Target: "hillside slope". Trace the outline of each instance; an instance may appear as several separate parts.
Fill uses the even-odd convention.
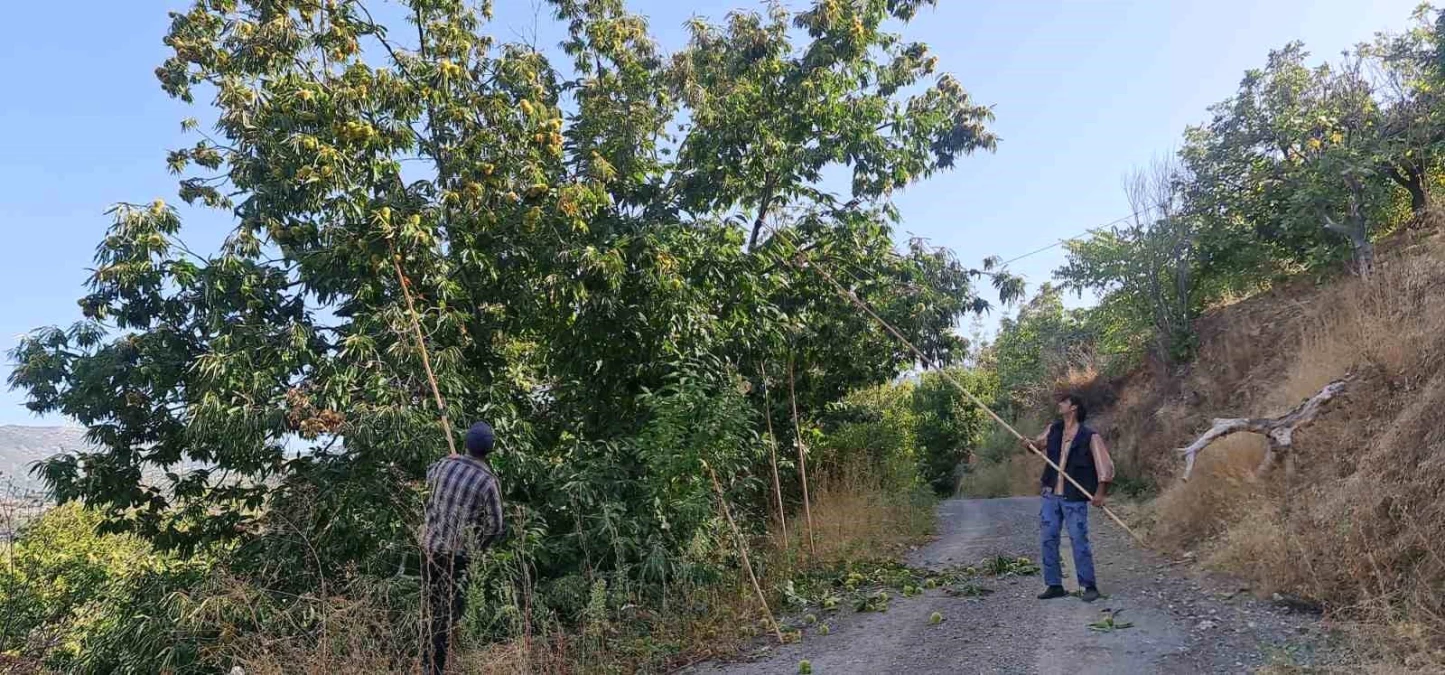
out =
[[[80,427],[0,425],[0,490],[12,489],[22,492],[36,491],[43,487],[41,482],[30,474],[30,468],[36,462],[60,453],[78,451],[88,447],[84,437],[85,429]]]
[[[1365,628],[1366,643],[1401,665],[1428,669],[1441,665],[1445,633],[1445,505],[1437,493],[1445,460],[1445,429],[1438,412],[1445,408],[1445,256],[1440,238],[1416,235],[1383,246],[1380,267],[1369,281],[1351,278],[1320,284],[1303,280],[1208,314],[1200,323],[1201,352],[1184,373],[1138,372],[1123,384],[1107,421],[1114,434],[1115,453],[1153,477],[1162,489],[1152,508],[1151,540],[1166,552],[1193,550],[1206,565],[1251,579],[1257,592],[1293,592]],[[1279,415],[1335,379],[1351,377],[1343,395],[1315,422],[1295,434],[1295,470],[1253,475],[1264,453],[1264,438],[1246,433],[1224,438],[1203,452],[1193,480],[1179,480],[1182,462],[1175,451],[1209,428],[1212,417]]]

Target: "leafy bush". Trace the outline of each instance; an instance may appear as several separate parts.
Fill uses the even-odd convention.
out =
[[[820,445],[829,452],[829,462],[844,466],[866,463],[882,475],[893,476],[897,485],[908,487],[920,481],[945,497],[954,491],[957,469],[980,444],[992,421],[953,384],[958,383],[986,402],[995,398],[997,379],[991,371],[957,368],[946,372],[924,372],[917,380],[856,391],[830,407]]]
[[[1061,289],[1047,284],[1018,311],[1017,317],[1002,319],[997,337],[981,352],[982,367],[995,373],[1001,412],[1014,419],[1035,413],[1041,405],[1050,404],[1054,381],[1072,366],[1087,358],[1099,341],[1097,327],[1091,323],[1098,310],[1073,310],[1064,308]]]
[[[918,481],[919,450],[916,438],[917,418],[910,401],[915,385],[906,381],[902,384],[873,387],[852,393],[830,408],[823,434],[814,444],[826,453],[826,464],[839,467],[867,467],[873,476],[882,477],[896,487],[908,488]]]
[[[920,452],[920,469],[923,479],[939,494],[945,496],[952,494],[956,487],[959,467],[973,454],[979,452],[987,435],[997,427],[987,413],[972,402],[954,383],[960,384],[986,404],[992,404],[998,396],[998,376],[994,370],[955,368],[945,372],[927,372],[922,375],[911,396],[911,404],[916,416],[916,436]]]
[[[205,577],[210,563],[203,557],[181,558],[156,552],[149,544],[134,535],[96,533],[103,519],[96,513],[74,504],[54,508],[26,526],[6,552],[7,564],[0,568],[0,612],[4,617],[4,629],[0,636],[0,652],[34,657],[61,671],[87,673],[154,672],[159,666],[183,670],[196,662],[198,655],[194,641],[176,640],[177,620],[171,605],[172,593],[192,587]]]

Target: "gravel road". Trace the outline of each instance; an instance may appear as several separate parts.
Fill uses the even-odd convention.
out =
[[[744,662],[703,664],[687,672],[738,675],[798,673],[800,660],[810,660],[813,673],[1016,673],[1068,675],[1098,673],[1249,673],[1266,664],[1312,665],[1332,661],[1331,639],[1313,615],[1292,611],[1244,591],[1237,585],[1193,573],[1189,564],[1174,564],[1138,548],[1097,510],[1090,521],[1100,588],[1106,597],[1090,605],[1072,597],[1044,602],[1033,597],[1042,589],[1041,577],[985,578],[982,585],[995,592],[980,598],[954,598],[935,588],[913,598],[896,597],[885,613],[856,613],[846,608],[824,619],[832,630],[827,636],[808,628],[800,642],[783,646],[762,646]],[[998,555],[1038,557],[1038,498],[980,500],[950,500],[940,505],[939,538],[910,555],[910,566],[937,568],[975,564],[984,557]],[[1132,627],[1103,633],[1088,628],[1107,609],[1119,612],[1117,620],[1132,622]],[[1068,588],[1074,588],[1067,533],[1062,546]],[[943,624],[930,625],[929,618],[936,611],[945,617]]]

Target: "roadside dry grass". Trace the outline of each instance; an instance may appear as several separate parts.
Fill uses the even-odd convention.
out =
[[[665,672],[690,663],[730,656],[770,631],[751,585],[740,573],[709,584],[670,587],[663,597],[638,598],[618,609],[600,602],[580,625],[565,626],[553,620],[530,626],[531,634],[502,642],[461,644],[455,657],[456,672],[497,674]],[[787,538],[776,524],[767,535],[750,539],[750,553],[775,611],[783,606],[781,588],[794,576],[853,560],[887,558],[927,535],[934,528],[933,500],[922,492],[899,491],[856,472],[846,477],[824,477],[814,486],[812,509],[816,555],[809,550],[802,511],[789,515]],[[286,673],[395,672],[414,670],[418,664],[414,655],[419,649],[394,640],[420,642],[421,629],[408,608],[392,608],[384,595],[358,590],[325,602],[328,616],[321,639],[289,640],[254,632],[233,648],[245,672],[268,675]],[[519,598],[516,611],[524,613],[525,598]]]
[[[1152,542],[1175,554],[1192,549],[1210,567],[1247,578],[1257,593],[1285,592],[1317,602],[1350,632],[1364,658],[1354,672],[1445,672],[1445,527],[1445,501],[1439,498],[1439,483],[1445,472],[1445,427],[1439,423],[1445,400],[1445,248],[1436,238],[1391,245],[1372,279],[1344,278],[1320,287],[1298,283],[1215,312],[1201,321],[1201,356],[1183,378],[1136,377],[1122,393],[1114,420],[1126,430],[1122,451],[1141,454],[1164,489],[1150,511]],[[1353,378],[1346,391],[1317,421],[1296,433],[1294,470],[1252,475],[1263,451],[1263,439],[1241,434],[1217,442],[1202,454],[1193,479],[1178,481],[1179,459],[1171,450],[1187,443],[1215,417],[1276,415],[1346,374]]]
[[[1040,468],[1040,460],[1030,454],[1025,456],[1025,449],[1000,461],[978,463],[971,471],[963,476],[959,483],[958,493],[969,497],[990,498],[1035,494]]]
[[[813,504],[812,509],[816,555],[809,550],[802,512],[794,514],[788,522],[788,537],[784,540],[777,525],[773,527],[764,553],[775,566],[781,559],[795,559],[802,564],[826,564],[898,554],[904,546],[931,532],[934,524],[933,499],[924,493],[893,488],[863,474],[851,473],[846,476],[822,478],[812,491]]]

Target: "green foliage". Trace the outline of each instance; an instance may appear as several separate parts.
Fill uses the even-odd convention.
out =
[[[1117,620],[1124,610],[1102,610],[1100,619],[1088,625],[1089,629],[1096,632],[1111,632],[1129,628],[1134,625],[1130,622]]]
[[[1037,574],[1040,568],[1029,559],[1024,557],[1013,558],[1006,556],[994,556],[983,560],[980,564],[980,568],[983,574],[994,576],[1024,576]]]
[[[716,472],[745,529],[762,523],[763,415],[786,420],[781,396],[766,410],[755,373],[797,363],[797,406],[810,418],[847,394],[894,380],[916,357],[839,295],[819,270],[835,275],[937,363],[958,363],[967,345],[952,331],[962,314],[988,309],[973,283],[987,273],[1006,299],[1018,281],[917,241],[896,249],[894,193],[994,144],[988,108],[977,105],[924,47],[884,29],[909,19],[924,2],[823,0],[801,11],[734,12],[720,25],[691,21],[687,46],[663,55],[642,19],[615,0],[547,3],[565,34],[563,59],[493,37],[489,3],[413,0],[376,14],[362,0],[201,0],[171,16],[167,59],[155,72],[166,93],[187,103],[205,102],[213,128],[182,122],[198,140],[168,155],[183,201],[230,214],[231,231],[217,251],[192,251],[177,211],[161,201],[116,206],[74,327],[38,329],[16,347],[10,385],[25,391],[31,411],[66,416],[86,426],[95,448],[46,462],[41,472],[60,501],[85,503],[96,526],[157,548],[157,580],[135,602],[159,603],[184,560],[215,553],[248,592],[170,594],[187,612],[259,636],[280,622],[286,645],[317,637],[315,594],[354,589],[386,608],[405,607],[414,592],[424,469],[447,448],[422,360],[426,356],[455,425],[486,418],[499,432],[498,467],[516,538],[474,567],[473,638],[513,636],[533,619],[590,622],[617,597],[641,598],[726,575],[734,556],[722,537],[709,471]],[[125,612],[175,622],[178,613],[121,600],[143,581],[78,566],[78,579],[25,606],[28,625],[88,607],[80,642],[56,653],[96,671],[184,661],[127,630],[160,631],[147,621],[118,622]],[[937,396],[920,455],[910,405],[891,406],[883,426],[843,432],[840,453],[873,453],[911,487],[919,470],[933,481],[972,427]],[[169,648],[182,651],[213,637],[202,624],[185,624]],[[823,189],[822,176],[840,170],[853,176],[843,195]],[[542,602],[517,602],[518,578],[535,582]],[[403,289],[414,297],[423,353]],[[247,619],[236,600],[261,608]]]
[[[106,515],[105,525],[184,553],[225,542],[244,542],[238,562],[262,571],[305,560],[285,581],[300,590],[352,569],[379,575],[409,565],[421,475],[444,447],[401,286],[415,294],[432,367],[453,421],[489,419],[500,433],[497,467],[537,542],[524,554],[544,580],[591,568],[654,581],[703,574],[696,554],[716,521],[703,466],[713,467],[744,506],[761,500],[749,472],[761,464],[757,387],[746,381],[763,364],[799,363],[798,404],[814,414],[844,393],[890,380],[914,362],[896,340],[841,299],[813,266],[826,266],[939,363],[958,361],[965,345],[951,330],[961,314],[988,307],[971,286],[981,273],[918,241],[901,253],[893,245],[892,193],[993,145],[988,108],[976,105],[923,47],[884,30],[885,23],[913,16],[916,2],[819,3],[803,11],[733,12],[722,26],[692,21],[686,48],[662,55],[643,21],[616,1],[549,3],[567,33],[564,64],[526,45],[501,43],[488,34],[488,5],[412,0],[384,17],[358,0],[199,3],[170,17],[169,57],[156,73],[165,92],[186,102],[209,100],[216,127],[169,156],[184,201],[230,212],[234,228],[218,252],[189,250],[176,211],[163,203],[117,206],[74,328],[37,330],[17,347],[11,384],[26,391],[33,411],[68,416],[86,425],[97,449],[49,462],[43,475],[62,500],[80,500]],[[825,191],[820,177],[834,168],[853,173],[847,195]],[[143,469],[167,468],[162,486],[142,485]]]
[[[1208,307],[1256,292],[1289,275],[1337,269],[1346,259],[1361,275],[1371,272],[1375,239],[1405,224],[1418,224],[1435,217],[1433,191],[1440,183],[1445,155],[1445,84],[1440,11],[1422,4],[1407,31],[1382,34],[1331,62],[1315,63],[1303,44],[1296,41],[1270,52],[1263,66],[1246,72],[1235,94],[1210,108],[1210,121],[1187,129],[1177,157],[1125,186],[1135,214],[1131,222],[1069,244],[1069,262],[1055,274],[1068,288],[1098,292],[1102,300],[1086,319],[1105,352],[1150,350],[1168,364],[1189,360],[1196,345],[1192,322]]]
[[[1054,277],[1079,293],[1094,291],[1103,298],[1097,311],[1091,312],[1089,318],[1105,351],[1120,351],[1146,344],[1164,363],[1184,363],[1193,355],[1194,341],[1193,323],[1202,309],[1194,282],[1197,218],[1184,210],[1184,188],[1190,177],[1171,163],[1156,163],[1150,172],[1138,171],[1126,184],[1126,193],[1135,214],[1130,223],[1094,233],[1091,237],[1067,243],[1068,263],[1056,271]]]
[[[1106,348],[1112,342],[1106,337],[1098,336],[1086,322],[1101,310],[1097,308],[1087,311],[1065,309],[1062,300],[1062,289],[1045,283],[1034,296],[1020,308],[1016,317],[1003,317],[997,336],[983,352],[984,367],[996,373],[999,391],[998,400],[1014,420],[1026,412],[1031,412],[1045,398],[1051,396],[1053,381],[1082,354],[1096,347]],[[1003,446],[1014,447],[1010,436]]]
[[[1248,71],[1237,95],[1215,106],[1212,122],[1189,130],[1180,156],[1195,177],[1189,185],[1191,210],[1201,218],[1200,276],[1212,294],[1250,287],[1283,273],[1334,263],[1352,251],[1357,265],[1366,273],[1372,252],[1368,240],[1391,229],[1407,215],[1423,215],[1431,206],[1429,191],[1436,179],[1445,133],[1440,125],[1439,72],[1430,65],[1435,42],[1433,10],[1421,9],[1414,29],[1402,35],[1384,34],[1333,64],[1309,66],[1306,48],[1298,41],[1271,53],[1265,68]]]
[[[724,26],[712,26],[697,18],[688,24],[692,44],[676,58],[670,76],[676,96],[690,110],[691,128],[678,153],[683,172],[679,190],[686,194],[682,207],[691,212],[724,211],[737,205],[755,214],[748,245],[755,246],[768,214],[813,191],[825,167],[845,162],[851,167],[853,199],[870,201],[952,165],[958,155],[994,146],[995,138],[984,125],[993,117],[990,108],[976,105],[950,75],[935,76],[937,61],[923,44],[907,42],[882,30],[883,21],[911,16],[917,3],[872,2],[843,3],[827,0],[793,16],[780,5],[771,6],[766,17],[750,12],[733,12]],[[802,49],[791,48],[789,33],[796,27],[813,40]],[[923,92],[901,105],[896,94],[934,79]]]
[[[790,610],[801,612],[814,607],[821,613],[836,612],[845,603],[856,612],[885,612],[891,601],[890,589],[900,591],[905,598],[918,596],[930,589],[941,589],[946,596],[960,598],[977,598],[992,594],[992,590],[980,584],[980,575],[1004,577],[1036,574],[1039,568],[1026,559],[1001,556],[984,560],[979,567],[953,567],[941,570],[914,568],[892,561],[855,560],[829,567],[816,568],[787,581],[780,590]],[[825,634],[825,624],[820,624],[820,633]]]
[[[855,612],[886,612],[889,606],[890,596],[886,591],[878,590],[855,598],[853,607]]]
[[[148,543],[132,535],[96,534],[102,517],[75,504],[53,509],[26,526],[6,553],[6,565],[0,568],[0,615],[4,616],[4,629],[0,636],[0,653],[40,656],[49,666],[69,673],[150,673],[160,668],[187,669],[199,658],[195,641],[176,639],[180,630],[171,594],[190,588],[205,578],[210,565],[202,558],[186,560],[155,552]]]
[[[967,581],[947,586],[943,588],[944,594],[950,597],[975,598],[979,598],[993,593],[993,591],[975,582]]]
[[[829,408],[823,434],[815,445],[826,454],[826,465],[841,467],[868,467],[873,475],[883,477],[894,487],[905,489],[915,484],[919,477],[918,468],[920,450],[917,443],[918,420],[911,402],[915,387],[910,381],[897,384],[877,386],[851,393]]]
[[[1319,190],[1333,184],[1344,189],[1337,175],[1321,175],[1330,159],[1359,149],[1365,130],[1348,128],[1346,124],[1365,124],[1358,100],[1335,85],[1351,83],[1347,76],[1325,65],[1314,69],[1305,64],[1308,54],[1298,42],[1271,53],[1265,68],[1248,71],[1236,95],[1212,108],[1214,119],[1207,125],[1189,129],[1180,156],[1195,178],[1190,186],[1195,211],[1205,218],[1200,258],[1211,263],[1200,272],[1203,277],[1239,277],[1243,284],[1266,282],[1278,274],[1335,261],[1343,249],[1325,230],[1322,216],[1340,205]],[[1306,197],[1312,185],[1315,195]]]
[[[868,466],[875,469],[874,475],[888,476],[898,488],[908,489],[921,480],[943,497],[953,493],[959,466],[979,444],[992,423],[981,409],[971,403],[953,382],[957,382],[986,402],[995,397],[996,382],[991,371],[951,367],[945,372],[924,372],[917,380],[875,387],[854,392],[829,408],[819,446],[828,452],[828,464],[845,467]]]
[[[921,475],[933,488],[935,492],[943,496],[951,495],[956,488],[959,468],[980,446],[995,424],[985,411],[969,400],[956,384],[986,403],[996,400],[999,390],[997,373],[983,369],[953,368],[943,372],[924,372],[913,390],[911,402],[917,425],[915,435],[921,454],[920,459]]]
[[[979,572],[974,567],[938,569],[913,568],[895,561],[873,559],[869,560],[854,560],[808,570],[802,575],[788,581],[784,587],[784,594],[789,604],[799,608],[816,606],[824,610],[835,610],[844,595],[855,600],[872,595],[876,590],[888,588],[895,589],[909,597],[919,594],[922,590],[949,586],[973,580]]]

